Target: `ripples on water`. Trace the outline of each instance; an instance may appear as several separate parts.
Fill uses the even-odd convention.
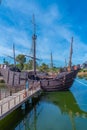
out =
[[[58,92],[46,93],[43,95],[42,95],[40,99],[36,105],[33,105],[35,107],[31,107],[33,106],[29,104],[27,105],[26,109],[23,109],[19,108],[11,114],[6,118],[0,122],[0,130],[22,130],[83,130],[87,130],[87,86],[81,84],[76,81],[75,81],[70,90],[71,91],[63,92]],[[87,84],[87,81],[83,79],[76,79],[83,83]]]

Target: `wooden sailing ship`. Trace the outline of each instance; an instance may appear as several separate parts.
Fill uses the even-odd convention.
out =
[[[29,85],[28,87],[30,88],[35,87],[38,85],[40,85],[41,89],[45,91],[59,91],[68,90],[71,86],[78,71],[78,68],[72,69],[72,50],[73,38],[72,38],[70,51],[69,66],[67,70],[68,71],[62,72],[60,72],[60,73],[55,76],[57,77],[51,77],[51,79],[48,75],[44,75],[44,73],[40,74],[39,72],[39,75],[36,71],[36,59],[37,61],[36,54],[36,41],[37,37],[36,35],[36,31],[35,27],[36,28],[34,16],[33,17],[33,24],[34,30],[32,38],[33,44],[33,56],[31,58],[33,59],[33,63],[34,71],[32,72],[22,72],[16,67],[15,54],[15,50],[13,45],[13,52],[14,56],[13,54],[14,60],[14,67],[10,68],[10,67],[3,68],[3,66],[0,71],[1,71],[1,75],[2,74],[6,84],[9,86],[14,87],[23,86],[27,85],[26,84],[27,81]]]
[[[65,72],[61,72],[57,75],[55,76],[57,77],[51,77],[51,79],[48,75],[46,76],[47,75],[43,76],[37,74],[39,73],[36,73],[36,41],[37,35],[36,37],[35,22],[33,18],[34,32],[33,37],[32,37],[34,48],[33,47],[34,52],[33,50],[33,55],[34,59],[33,57],[34,63],[34,72],[32,74],[28,75],[28,78],[29,84],[31,83],[33,87],[33,84],[36,84],[36,80],[39,81],[40,81],[40,88],[41,86],[42,90],[47,91],[59,91],[68,90],[71,86],[73,82],[76,77],[77,73],[79,69],[77,67],[73,68],[72,65],[72,54],[73,52],[72,47],[73,41],[73,37],[72,37],[70,50],[69,65],[66,71]],[[52,52],[51,55],[51,67],[53,66],[52,59]]]

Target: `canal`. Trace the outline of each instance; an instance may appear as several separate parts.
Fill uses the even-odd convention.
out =
[[[40,98],[37,99],[39,100],[34,99],[35,103],[34,101],[33,104],[29,102],[26,105],[26,109],[25,106],[20,107],[13,112],[8,116],[2,120],[0,122],[0,130],[83,130],[87,130],[87,80],[83,79],[79,79],[77,78],[70,89],[70,91],[60,92],[43,93]]]

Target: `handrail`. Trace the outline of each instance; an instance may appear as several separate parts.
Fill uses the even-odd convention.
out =
[[[22,90],[24,92],[19,92],[14,95],[7,97],[8,98],[7,101],[4,101],[0,103],[0,117],[1,117],[8,112],[14,108],[18,105],[20,104],[21,106],[23,102],[24,101],[28,98],[30,97],[39,90],[40,90],[40,86],[38,86],[38,87],[31,90],[27,89],[27,90],[24,89],[24,91]],[[26,95],[25,94],[26,91]],[[17,94],[18,94],[18,95],[17,96]]]

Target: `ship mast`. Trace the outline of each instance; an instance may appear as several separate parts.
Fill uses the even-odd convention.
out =
[[[33,21],[32,19],[33,27],[33,34],[32,38],[33,44],[33,64],[34,74],[36,74],[36,41],[37,37],[36,34],[36,30],[35,17],[33,13]]]
[[[14,68],[16,66],[16,62],[15,55],[15,46],[13,42],[13,54],[14,64]]]
[[[65,57],[65,69],[67,66],[67,62]]]
[[[53,68],[53,60],[52,51],[51,54],[51,68]]]
[[[71,70],[72,64],[72,59],[73,47],[73,38],[72,36],[71,43],[70,52],[69,63],[69,67]]]

